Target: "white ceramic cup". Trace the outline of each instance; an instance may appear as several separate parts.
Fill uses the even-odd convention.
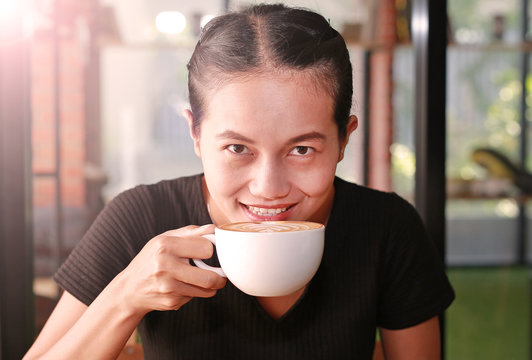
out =
[[[240,290],[250,295],[263,297],[289,295],[304,287],[312,278],[318,270],[323,255],[325,227],[321,224],[303,221],[265,221],[263,222],[252,222],[234,223],[215,228],[215,234],[205,235],[216,247],[217,253],[221,268],[209,266],[200,260],[194,259],[195,264],[201,268],[213,271],[227,278]]]

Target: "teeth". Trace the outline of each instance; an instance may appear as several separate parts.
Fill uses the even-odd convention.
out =
[[[247,206],[248,209],[254,213],[258,215],[264,216],[268,215],[272,216],[273,215],[279,214],[287,210],[287,208],[279,208],[275,209],[269,208],[271,209],[255,207],[251,206]]]

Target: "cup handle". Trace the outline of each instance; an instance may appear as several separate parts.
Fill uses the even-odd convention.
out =
[[[223,277],[227,277],[221,267],[214,267],[206,264],[200,259],[192,259],[196,266],[202,269],[212,271]],[[209,234],[205,235],[201,235],[210,241],[213,245],[216,245],[215,239],[215,235],[213,234]]]

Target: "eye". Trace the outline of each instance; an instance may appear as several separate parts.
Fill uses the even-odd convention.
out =
[[[291,150],[290,154],[293,155],[301,156],[310,155],[314,150],[314,149],[308,146],[297,146]]]
[[[239,144],[232,144],[226,147],[230,152],[237,154],[245,154],[249,152],[248,148],[246,146]]]

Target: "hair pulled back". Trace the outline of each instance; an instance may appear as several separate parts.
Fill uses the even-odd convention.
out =
[[[351,107],[352,95],[352,68],[344,39],[329,23],[323,16],[308,10],[288,7],[281,4],[263,4],[250,7],[240,12],[232,12],[215,18],[208,23],[203,30],[188,65],[188,75],[189,99],[194,119],[194,131],[198,131],[205,109],[208,93],[216,90],[232,80],[277,71],[305,71],[316,84],[328,92],[334,100],[334,116],[340,136],[344,138]]]

